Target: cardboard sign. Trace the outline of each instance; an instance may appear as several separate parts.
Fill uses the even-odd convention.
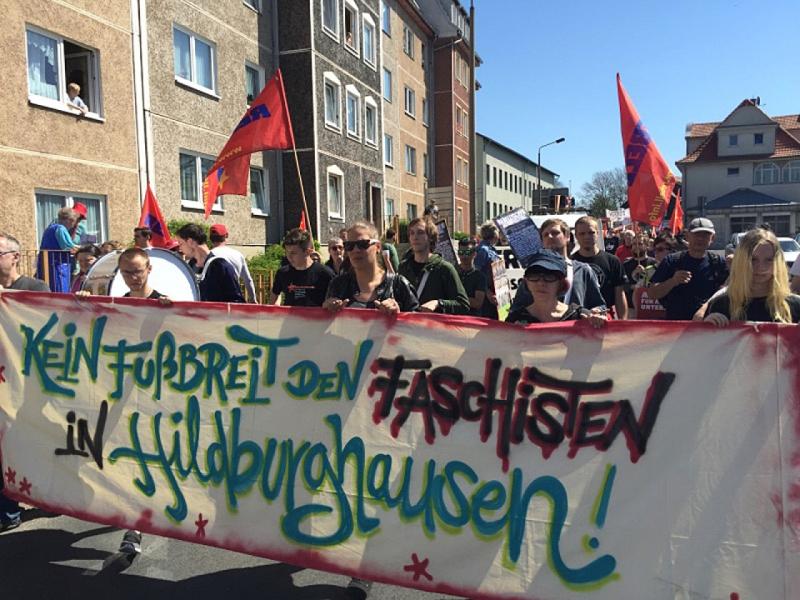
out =
[[[495,218],[495,222],[503,235],[508,241],[521,265],[526,266],[528,258],[540,250],[542,246],[540,233],[533,221],[524,209],[519,208]]]
[[[637,320],[661,320],[666,318],[666,310],[659,301],[654,299],[649,296],[645,287],[636,287],[633,291],[633,297]]]
[[[441,220],[436,223],[437,231],[437,243],[434,251],[442,256],[446,260],[457,267],[459,262],[454,249],[454,244],[449,234],[446,221],[445,220]]]
[[[598,331],[582,321],[523,327],[468,317],[410,314],[390,318],[369,310],[347,309],[334,316],[320,309],[178,302],[170,308],[148,301],[4,291],[0,297],[0,440],[3,477],[9,497],[59,513],[404,586],[463,597],[540,600],[721,598],[794,600],[800,596],[800,334],[797,326],[734,326],[720,330],[698,323],[612,322]]]

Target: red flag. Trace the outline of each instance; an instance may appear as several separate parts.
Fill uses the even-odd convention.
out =
[[[214,167],[217,168],[238,157],[258,151],[272,149],[286,149],[294,147],[294,138],[281,73],[278,69],[274,75],[248,109],[217,158]]]
[[[249,194],[249,175],[250,155],[247,154],[220,167],[212,169],[208,174],[203,184],[203,198],[206,218],[208,217],[218,196],[227,194],[244,195]]]
[[[306,221],[305,209],[301,214],[301,218],[299,226],[299,229],[303,231],[307,231],[308,229]]]
[[[617,74],[617,83],[622,137],[628,184],[628,201],[632,220],[656,226],[662,222],[672,190],[677,181],[647,131],[621,83],[619,74]]]
[[[161,212],[156,198],[148,181],[138,227],[148,227],[152,231],[151,244],[155,247],[164,248],[171,239],[166,223]]]
[[[683,220],[684,214],[681,203],[680,190],[676,195],[675,204],[670,221],[670,225],[673,236],[677,234],[683,227]]]

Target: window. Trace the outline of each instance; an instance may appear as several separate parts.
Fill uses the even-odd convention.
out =
[[[464,121],[465,123],[464,114],[465,114],[462,108],[458,104],[456,107],[456,132],[463,135],[464,127]]]
[[[414,33],[406,26],[404,26],[403,47],[404,52],[411,58],[414,59]]]
[[[427,51],[425,43],[421,43],[421,52],[420,50],[421,58],[421,65],[424,72],[427,68],[426,58],[427,52]]]
[[[490,165],[486,165],[486,179],[487,183],[490,181],[491,177],[491,167]]]
[[[203,208],[203,196],[202,192],[203,182],[214,163],[214,158],[182,151],[179,156],[181,199],[182,205],[191,208]],[[216,210],[222,210],[221,198],[219,196],[212,208]]]
[[[732,167],[734,168],[729,167],[728,169],[727,167],[727,175],[730,176],[738,176],[740,171],[738,167]]]
[[[406,217],[409,222],[417,217],[417,206],[410,203],[406,205]]]
[[[800,161],[792,161],[783,166],[783,177],[782,179],[783,183],[800,183]]]
[[[96,51],[64,39],[59,36],[29,27],[26,32],[28,85],[29,100],[33,103],[73,112],[68,94],[67,86],[73,82],[81,87],[78,97],[87,105],[87,113],[99,116],[101,112],[100,92],[99,59]]]
[[[337,77],[331,72],[324,73],[324,91],[325,113],[325,125],[341,131],[341,85]]]
[[[738,146],[738,135],[734,134],[728,136],[729,146]]]
[[[376,40],[375,38],[376,30],[374,22],[370,16],[366,12],[363,16],[363,34],[362,38],[363,44],[363,58],[366,63],[374,68],[376,65]]]
[[[415,117],[415,94],[414,90],[404,85],[404,94],[405,100],[404,109],[406,114],[413,118]]]
[[[424,126],[429,126],[429,103],[427,98],[422,98],[422,121]]]
[[[377,105],[373,99],[374,98],[367,96],[364,101],[365,111],[365,116],[364,137],[367,144],[377,147]]]
[[[417,171],[416,164],[416,148],[406,144],[405,149],[405,168],[406,172],[412,175],[416,175]]]
[[[359,51],[358,13],[357,7],[352,0],[345,0],[344,15],[344,23],[345,47],[357,55]]]
[[[338,219],[344,219],[344,196],[343,179],[344,173],[340,168],[334,165],[327,168],[328,212],[329,218]]]
[[[386,197],[385,202],[385,216],[388,222],[395,214],[395,206],[394,199]]]
[[[393,95],[392,90],[392,72],[384,67],[383,74],[383,98],[389,102],[392,102]]]
[[[266,182],[264,170],[260,168],[250,168],[250,189],[251,211],[253,214],[264,215],[268,215],[269,211],[268,196],[266,189]]]
[[[335,38],[338,42],[339,36],[339,7],[338,0],[321,0],[322,6],[322,26],[324,31]]]
[[[381,2],[381,11],[382,31],[391,37],[391,11],[390,7],[385,2]]]
[[[465,230],[464,226],[463,209],[461,208],[457,208],[457,214],[455,226],[456,231],[461,232]]]
[[[388,134],[384,134],[384,164],[388,166],[393,166],[393,137]]]
[[[347,134],[353,137],[360,138],[361,134],[360,127],[360,106],[361,102],[359,93],[354,86],[348,85],[346,88],[346,112]]]
[[[423,153],[423,175],[426,179],[429,178],[430,173],[429,172],[429,166],[428,155],[427,153]]]
[[[731,234],[740,233],[748,231],[756,226],[756,216],[738,216],[730,218],[730,230]]]
[[[250,63],[245,63],[245,77],[247,100],[247,105],[250,106],[250,105],[260,93],[264,86],[264,71],[259,67]]]
[[[216,89],[215,64],[215,47],[213,43],[175,25],[173,29],[174,64],[176,80],[202,90],[214,93]]]
[[[763,133],[755,133],[754,136],[754,145],[762,145],[763,143]]]
[[[788,237],[792,236],[790,226],[790,214],[765,214],[763,217],[763,224],[769,224],[774,234],[779,237]]]
[[[775,184],[779,183],[780,173],[778,166],[775,163],[769,162],[757,165],[754,171],[754,185],[762,185]]]
[[[86,231],[87,238],[84,243],[92,243],[92,237],[97,244],[109,239],[107,219],[106,197],[97,195],[72,194],[67,192],[46,190],[37,190],[35,194],[36,214],[37,240],[41,239],[44,231],[57,217],[58,210],[66,206],[72,207],[78,202],[83,203],[87,208]]]
[[[462,134],[463,136],[468,138],[470,133],[469,124],[468,112],[465,109],[463,112],[463,121]]]
[[[493,167],[493,186],[496,187],[497,187],[497,168],[495,167]]]

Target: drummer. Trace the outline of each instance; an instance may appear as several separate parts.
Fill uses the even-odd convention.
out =
[[[163,305],[172,305],[172,299],[152,288],[148,280],[152,269],[148,252],[138,247],[131,247],[122,252],[118,260],[118,270],[122,276],[124,283],[130,290],[123,297],[154,299],[158,300]],[[75,292],[80,296],[87,296],[92,294],[87,290]]]

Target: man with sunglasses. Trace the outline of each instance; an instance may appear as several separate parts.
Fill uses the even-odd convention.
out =
[[[298,228],[294,228],[288,231],[283,240],[283,244],[288,264],[280,268],[276,274],[269,300],[269,304],[277,304],[282,294],[284,306],[304,306],[321,307],[325,299],[328,287],[331,281],[335,276],[333,271],[326,266],[312,259],[313,246],[309,232]],[[347,250],[347,242],[344,246]]]
[[[459,240],[458,245],[458,255],[459,263],[457,271],[462,284],[469,299],[470,307],[469,314],[475,316],[482,316],[482,311],[488,287],[488,282],[485,275],[474,267],[474,261],[476,254],[476,240],[469,238]]]

